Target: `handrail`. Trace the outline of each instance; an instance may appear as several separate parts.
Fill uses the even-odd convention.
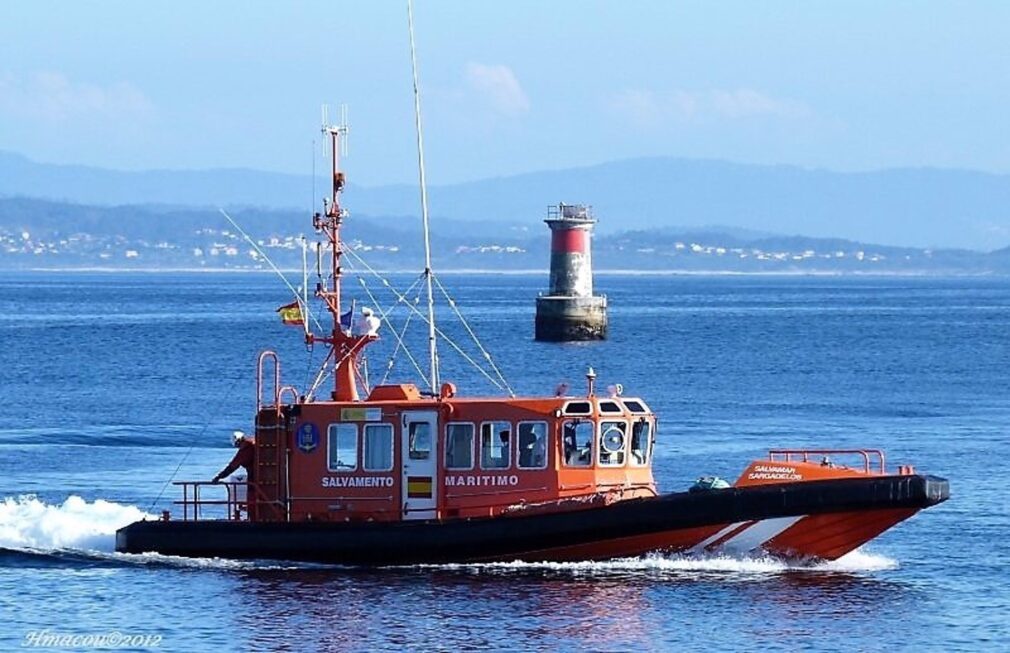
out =
[[[277,502],[266,500],[257,484],[244,481],[221,481],[216,483],[209,481],[174,481],[172,485],[181,486],[183,491],[182,500],[177,500],[172,503],[183,507],[183,521],[197,521],[201,519],[199,508],[209,506],[226,506],[228,521],[243,521],[242,510],[246,509],[246,519],[248,519],[248,509],[250,498],[254,498],[258,505],[273,504]],[[200,494],[200,489],[206,486],[221,487],[225,488],[227,494],[225,499],[201,499]],[[245,500],[238,500],[238,488],[246,488]]]
[[[802,462],[810,462],[809,455],[832,455],[843,454],[858,455],[863,458],[865,474],[871,473],[871,461],[877,464],[880,474],[886,474],[885,457],[883,451],[878,449],[774,449],[769,451],[769,460],[776,460],[776,456],[782,456],[785,463],[791,462],[793,456],[801,456]]]
[[[279,401],[281,389],[280,382],[280,364],[278,355],[273,350],[265,350],[258,356],[256,383],[256,397],[257,415],[264,406],[279,406]],[[264,404],[262,395],[263,391],[263,379],[264,365],[267,359],[273,359],[273,402]]]
[[[277,395],[277,399],[276,404],[279,410],[286,393],[290,394],[292,398],[291,404],[293,405],[299,403],[299,396],[298,391],[294,386],[286,385],[281,387]]]

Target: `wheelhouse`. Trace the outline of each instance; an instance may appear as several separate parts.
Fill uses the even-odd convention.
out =
[[[640,399],[619,397],[489,398],[455,398],[454,389],[445,389],[440,397],[424,397],[414,385],[377,386],[363,402],[313,402],[261,407],[258,420],[254,491],[249,494],[249,517],[256,520],[313,521],[444,519],[494,516],[506,513],[570,508],[577,501],[589,506],[656,493],[651,467],[656,418]]]

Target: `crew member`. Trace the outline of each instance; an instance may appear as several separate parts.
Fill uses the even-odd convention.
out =
[[[576,429],[575,422],[568,421],[564,423],[563,432],[563,454],[566,465],[576,465],[576,459],[577,446],[576,437]]]
[[[381,324],[381,320],[373,314],[372,308],[367,307],[363,307],[359,317],[355,322],[352,329],[352,336],[375,336]]]
[[[510,434],[510,429],[506,429],[499,432],[500,445],[498,451],[498,455],[494,460],[494,467],[506,468],[509,466],[510,450],[509,446]]]
[[[251,484],[254,480],[254,454],[255,450],[254,441],[246,436],[240,431],[233,432],[233,444],[238,450],[227,466],[212,479],[212,483],[217,483],[234,472],[240,467],[244,468],[246,472],[247,480]]]

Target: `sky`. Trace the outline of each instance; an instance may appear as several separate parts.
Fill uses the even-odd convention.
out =
[[[909,166],[953,167],[1010,174],[1007,119],[1010,114],[1010,1],[683,2],[679,1],[510,0],[503,2],[417,0],[415,14],[429,183],[441,184],[644,156],[667,156],[851,170]],[[8,0],[0,4],[0,148],[50,163],[73,163],[121,169],[243,167],[307,175],[319,156],[320,105],[348,105],[351,131],[346,169],[352,184],[411,183],[417,178],[406,0],[300,2],[151,0],[145,2]]]

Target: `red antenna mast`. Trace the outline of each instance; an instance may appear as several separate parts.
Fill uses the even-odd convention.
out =
[[[324,234],[329,244],[331,255],[331,266],[329,280],[323,279],[317,284],[315,295],[323,300],[332,319],[332,333],[327,336],[318,336],[310,332],[306,337],[307,343],[324,342],[332,348],[331,355],[334,360],[334,384],[333,399],[339,401],[358,401],[357,380],[357,359],[364,346],[377,339],[376,335],[352,335],[351,324],[346,329],[341,322],[342,309],[341,298],[341,251],[340,228],[348,213],[340,204],[340,196],[345,184],[345,176],[339,167],[339,157],[342,150],[346,153],[346,139],[349,131],[346,121],[346,107],[342,111],[341,125],[328,125],[326,107],[324,107],[322,130],[330,145],[332,186],[330,196],[323,200],[323,212],[313,214],[313,228]],[[355,316],[350,315],[352,323]]]

